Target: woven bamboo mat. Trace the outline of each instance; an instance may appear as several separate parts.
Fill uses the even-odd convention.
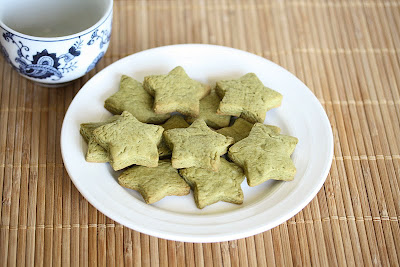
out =
[[[55,89],[42,88],[22,78],[0,57],[0,219],[0,266],[83,265],[120,266],[124,265],[219,266],[260,266],[325,265],[340,266],[369,265],[398,266],[400,261],[400,88],[400,1],[345,1],[265,0],[220,1],[206,0],[138,1],[116,0],[114,6],[114,23],[111,44],[107,54],[94,71],[65,88]],[[122,57],[149,48],[178,43],[211,43],[242,49],[267,58],[288,69],[308,85],[323,105],[333,126],[335,147],[333,164],[324,186],[310,204],[295,216],[276,228],[249,238],[226,242],[207,244],[182,243],[155,238],[126,228],[101,214],[84,199],[73,185],[63,166],[60,150],[60,131],[64,115],[74,96],[87,80],[100,70]]]

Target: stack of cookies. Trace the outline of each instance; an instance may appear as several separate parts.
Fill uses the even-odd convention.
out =
[[[143,84],[128,76],[122,75],[119,91],[107,99],[104,107],[115,115],[103,122],[81,124],[80,132],[89,145],[85,159],[89,162],[109,162],[114,170],[123,170],[118,180],[122,186],[139,191],[146,203],[151,204],[169,195],[186,196],[193,189],[195,203],[199,209],[220,201],[241,204],[244,198],[241,185],[246,175],[248,186],[256,186],[270,179],[289,181],[295,177],[296,169],[290,157],[298,141],[295,137],[281,135],[279,127],[263,124],[267,111],[280,105],[282,100],[281,94],[264,86],[254,73],[249,73],[237,79],[218,81],[214,90],[190,78],[182,67],[176,67],[166,75],[153,75],[145,77]]]

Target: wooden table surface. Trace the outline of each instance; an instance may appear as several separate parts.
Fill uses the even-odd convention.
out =
[[[23,78],[0,57],[0,232],[0,266],[83,265],[120,266],[124,265],[219,266],[292,266],[399,265],[400,259],[400,134],[400,1],[300,0],[196,0],[146,1],[114,0],[113,33],[108,51],[95,70],[67,87],[56,89],[43,88]],[[325,108],[333,128],[335,148],[332,168],[323,187],[310,204],[288,221],[269,231],[243,239],[218,243],[186,243],[165,240],[143,234],[120,225],[99,212],[84,199],[73,185],[64,168],[60,150],[60,132],[64,115],[75,94],[96,73],[118,59],[148,48],[179,43],[211,43],[242,49],[269,59],[292,72],[310,88]]]

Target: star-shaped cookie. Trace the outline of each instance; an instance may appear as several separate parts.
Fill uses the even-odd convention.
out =
[[[93,131],[97,128],[101,126],[114,121],[118,119],[119,115],[116,115],[107,120],[103,122],[86,123],[82,123],[80,126],[80,132],[83,137],[87,143],[88,144],[88,148],[85,159],[89,162],[93,162],[102,163],[109,162],[109,156],[107,151],[94,140],[93,135]]]
[[[172,148],[172,166],[175,168],[179,168],[198,167],[216,171],[218,170],[220,163],[220,156],[226,153],[228,146],[233,143],[233,138],[219,134],[209,128],[203,119],[197,119],[192,125],[187,128],[173,129],[165,131],[164,136],[166,142],[169,147]]]
[[[178,170],[172,167],[170,161],[166,160],[160,160],[158,167],[150,168],[142,166],[134,166],[126,170],[119,176],[118,181],[121,186],[131,189],[139,191],[146,203],[151,204],[160,200],[166,196],[174,196],[172,195],[181,196],[186,195],[190,193],[190,188],[178,173]]]
[[[193,167],[179,170],[179,172],[192,189],[194,193],[194,197],[197,207],[201,209],[216,202],[221,201],[237,204],[243,204],[243,193],[241,188],[241,184],[244,179],[244,174],[242,169],[234,163],[229,162],[223,158],[221,158],[221,163],[219,171],[215,172],[200,168]]]
[[[233,80],[225,80],[217,82],[216,87],[216,92],[222,99],[217,112],[220,114],[239,116],[253,123],[258,122],[264,123],[266,112],[271,109],[280,106],[282,99],[282,95],[279,93],[269,88],[265,87],[254,73],[248,73],[240,78]]]
[[[144,88],[155,98],[154,103],[154,109],[155,113],[162,114],[169,113],[177,111],[183,114],[195,117],[199,116],[199,100],[209,93],[211,87],[201,84],[201,83],[190,78],[186,73],[182,67],[178,66],[168,73],[168,75],[152,75],[144,78]]]
[[[244,169],[247,179],[248,186],[256,186],[270,179],[288,181],[293,180],[296,172],[296,169],[290,157],[294,150],[298,141],[297,138],[290,136],[278,134],[271,128],[261,123],[256,123],[253,127],[248,137],[234,144],[229,150],[228,155],[230,159]]]
[[[193,117],[187,117],[187,121],[191,123],[195,120],[199,118],[204,119],[208,126],[215,129],[218,129],[222,127],[226,127],[229,125],[231,117],[230,115],[223,115],[217,114],[217,110],[219,106],[221,100],[214,90],[211,93],[200,100],[200,110],[199,115],[197,118]]]
[[[156,114],[153,109],[154,100],[152,96],[144,89],[141,83],[130,77],[123,74],[120,81],[120,86],[118,91],[114,94],[105,100],[104,107],[112,113],[115,114],[120,114],[125,110],[129,112],[133,115],[140,121],[145,123],[149,123],[156,124],[162,123],[171,116],[168,114]]]
[[[94,140],[109,152],[110,163],[114,170],[119,170],[134,164],[150,167],[156,167],[158,164],[158,151],[157,147],[161,140],[162,134],[164,130],[161,126],[142,123],[137,120],[133,115],[126,111],[124,111],[119,118],[115,121],[99,127],[93,131]]]
[[[234,138],[235,142],[237,142],[247,137],[249,134],[254,124],[247,121],[241,118],[237,118],[232,126],[228,127],[222,128],[216,131],[217,132],[226,136],[230,136],[230,137]],[[280,133],[280,128],[276,126],[269,125],[265,125],[268,127],[272,130],[278,134]]]
[[[164,129],[164,131],[166,130],[178,128],[187,128],[189,125],[182,116],[178,115],[174,115],[169,119],[165,122],[165,123],[161,125]],[[165,143],[164,138],[163,138],[158,147],[159,157],[162,158],[166,158],[170,156],[171,156],[172,152],[169,148],[167,144]]]

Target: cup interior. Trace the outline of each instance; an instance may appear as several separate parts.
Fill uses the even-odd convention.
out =
[[[20,33],[31,36],[40,37],[58,37],[72,35],[83,31],[95,25],[107,12],[112,4],[112,0],[0,0],[0,21],[10,28]]]

